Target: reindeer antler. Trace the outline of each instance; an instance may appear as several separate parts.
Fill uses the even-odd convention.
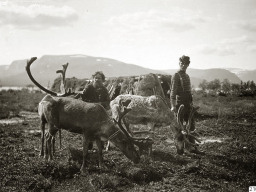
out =
[[[69,64],[70,63],[67,63],[63,65],[62,64],[63,68],[62,70],[57,70],[56,73],[61,73],[62,75],[63,84],[65,84],[65,76],[67,68]]]
[[[181,114],[184,109],[184,105],[180,105],[180,106],[178,110],[177,117],[177,121],[180,126],[182,130],[181,130],[183,135],[185,135],[184,140],[185,138],[185,142],[191,145],[196,146],[197,144],[192,143],[188,140],[188,136],[193,138],[194,139],[199,143],[201,143],[201,141],[196,137],[190,133],[191,122],[195,112],[200,108],[198,107],[193,107],[192,105],[188,121],[185,127],[181,121]]]
[[[181,114],[184,108],[184,105],[183,104],[181,105],[180,106],[177,113],[177,122],[180,126],[182,129],[183,130],[185,130],[184,127],[183,123],[181,121]]]
[[[121,121],[124,116],[130,111],[133,109],[126,107],[130,104],[131,100],[128,100],[124,102],[123,103],[120,99],[119,104],[120,109],[119,114],[116,121],[116,119],[113,119],[119,126],[121,130],[127,137],[127,138],[132,139],[132,138],[125,128],[123,126]]]
[[[190,114],[189,117],[188,122],[186,126],[186,130],[190,131],[189,130],[189,127],[190,129],[192,119],[195,113],[199,108],[199,106],[195,107],[191,106]]]
[[[201,141],[196,137],[190,133],[191,122],[193,117],[195,113],[200,107],[199,106],[195,107],[191,106],[191,109],[187,125],[186,124],[186,128],[188,135],[194,139],[199,143],[201,143]]]
[[[28,75],[32,82],[42,90],[46,92],[47,93],[48,93],[54,96],[57,96],[58,94],[49,90],[45,88],[36,81],[33,77],[31,73],[30,68],[31,64],[38,58],[36,57],[32,57],[31,59],[27,61],[26,70]]]
[[[63,94],[59,94],[50,90],[47,89],[38,83],[34,78],[31,73],[30,68],[31,64],[38,58],[36,57],[32,57],[31,59],[27,61],[26,70],[28,75],[32,82],[42,90],[49,94],[53,95],[54,96],[64,96],[62,97],[67,96],[75,94],[69,90],[67,93],[66,90]],[[58,69],[57,74],[58,72],[63,73],[64,81],[65,79],[65,74],[68,64],[68,63],[64,65],[63,66],[63,70],[59,70]]]
[[[63,65],[62,64],[63,68],[62,70],[57,70],[56,73],[60,73],[62,75],[61,86],[60,84],[60,89],[62,93],[67,94],[67,92],[65,88],[65,76],[67,68],[69,64],[70,63],[67,63]]]

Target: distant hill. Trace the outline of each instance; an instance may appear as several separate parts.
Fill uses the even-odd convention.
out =
[[[3,78],[7,69],[9,68],[9,65],[0,65],[0,78]]]
[[[256,69],[254,70],[247,70],[236,68],[228,68],[227,70],[231,71],[231,72],[236,74],[241,80],[245,82],[249,81],[253,81],[256,82]]]
[[[53,83],[54,79],[58,77],[57,70],[62,69],[62,65],[69,62],[69,66],[66,73],[66,77],[89,78],[97,71],[102,71],[108,77],[139,75],[150,73],[162,73],[166,74],[165,72],[158,70],[154,70],[146,68],[141,67],[137,65],[129,64],[112,59],[98,57],[94,57],[82,55],[60,55],[62,56],[54,55],[45,55],[38,59],[32,64],[31,69],[33,75],[38,82],[46,87],[49,84]],[[2,72],[3,76],[0,77],[0,79],[2,86],[24,86],[32,83],[25,71],[26,60],[18,60],[20,61],[15,61],[6,69]]]
[[[220,79],[218,80],[222,81],[225,79],[227,79],[231,81],[229,82],[236,83],[240,83],[241,80],[240,79],[237,75],[225,69],[214,68],[212,69],[194,69],[188,68],[187,72],[189,75],[191,79],[191,83],[194,87],[198,87],[198,86],[202,80],[205,80],[209,82],[215,79]],[[172,75],[178,70],[169,69],[171,70],[166,70],[166,72]]]
[[[108,58],[96,57],[89,56],[83,55],[45,55],[38,59],[32,64],[31,69],[32,73],[36,80],[44,86],[51,85],[55,79],[60,75],[55,73],[57,70],[62,69],[62,65],[68,62],[69,66],[67,70],[66,77],[75,77],[81,79],[87,78],[91,78],[91,75],[96,71],[102,71],[108,77],[128,76],[135,75],[141,75],[151,73],[171,74],[172,76],[178,69],[159,70],[155,70],[138,66],[139,65],[129,64],[116,60]],[[191,78],[191,82],[194,87],[198,87],[199,83],[204,79],[208,81],[211,81],[215,79],[221,79],[219,80],[228,79],[234,83],[240,83],[241,79],[243,81],[254,80],[256,83],[256,70],[251,71],[247,70],[246,71],[242,70],[238,73],[239,70],[229,69],[193,69],[189,68],[187,71]],[[25,86],[32,83],[25,71],[26,60],[18,60],[14,61],[9,65],[0,66],[0,85],[5,86]]]

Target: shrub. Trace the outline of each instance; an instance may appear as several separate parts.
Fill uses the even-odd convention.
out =
[[[35,112],[37,110],[37,106],[38,104],[45,94],[41,92],[31,92],[27,89],[23,89],[21,90],[4,90],[0,92],[0,119],[19,115],[19,112],[23,110],[26,111],[31,111]]]

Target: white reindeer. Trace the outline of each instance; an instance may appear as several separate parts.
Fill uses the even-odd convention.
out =
[[[178,126],[174,126],[170,127],[172,129],[174,137],[174,141],[178,154],[184,154],[184,147],[189,146],[195,146],[195,144],[191,143],[188,138],[191,137],[195,139],[196,141],[200,142],[195,136],[191,135],[189,131],[190,130],[191,120],[194,113],[198,108],[194,108],[191,112],[189,120],[186,126],[183,125],[180,120],[180,114],[183,109],[182,105],[179,110],[177,115],[177,119],[175,120],[175,116],[164,99],[160,96],[153,95],[148,97],[136,95],[120,95],[110,102],[110,106],[112,113],[112,117],[116,119],[119,115],[118,108],[119,103],[124,103],[128,101],[131,101],[128,106],[131,110],[131,112],[125,115],[122,119],[125,125],[127,130],[131,133],[129,126],[131,124],[146,124],[150,130],[154,131],[156,125],[170,125],[174,121],[178,121]]]

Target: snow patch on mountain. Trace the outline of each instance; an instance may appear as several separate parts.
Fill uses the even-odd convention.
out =
[[[224,68],[229,71],[231,71],[229,72],[236,74],[239,78],[239,74],[240,75],[244,73],[249,71],[249,70],[238,68]]]

